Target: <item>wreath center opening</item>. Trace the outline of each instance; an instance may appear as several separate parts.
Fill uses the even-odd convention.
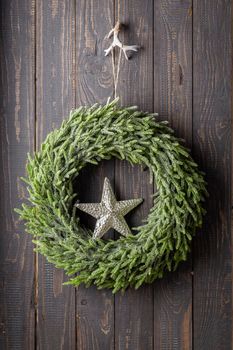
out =
[[[78,178],[78,182],[74,184],[74,189],[78,199],[74,204],[78,209],[79,220],[82,226],[94,231],[93,238],[116,239],[129,234],[136,234],[134,227],[142,224],[143,219],[147,216],[149,211],[148,204],[148,200],[143,192],[142,178],[149,177],[149,172],[139,165],[132,165],[126,160],[121,161],[115,160],[121,163],[127,175],[119,174],[117,182],[115,174],[116,169],[114,159],[101,161],[98,165],[88,165],[80,171]],[[137,173],[137,177],[131,175]]]

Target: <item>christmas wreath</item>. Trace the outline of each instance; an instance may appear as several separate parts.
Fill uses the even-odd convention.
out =
[[[196,227],[201,226],[204,212],[203,201],[206,194],[206,184],[201,173],[185,148],[173,134],[173,130],[168,127],[166,122],[157,122],[154,114],[138,111],[135,107],[119,108],[114,101],[103,106],[82,107],[71,112],[69,119],[64,121],[59,129],[52,131],[33,158],[29,157],[27,165],[27,178],[23,180],[28,184],[29,204],[23,204],[19,212],[22,219],[26,221],[27,231],[33,235],[37,250],[58,268],[63,268],[70,277],[69,283],[77,286],[82,283],[88,286],[94,283],[99,288],[111,288],[115,292],[121,289],[125,290],[129,285],[137,288],[143,283],[151,283],[157,278],[161,278],[165,272],[175,270],[180,262],[186,260]],[[115,240],[93,239],[91,230],[81,225],[76,204],[78,197],[73,188],[81,169],[89,163],[97,164],[101,161],[113,157],[127,160],[133,164],[141,164],[149,168],[158,190],[154,197],[154,204],[144,224],[134,229],[134,234],[130,233]]]

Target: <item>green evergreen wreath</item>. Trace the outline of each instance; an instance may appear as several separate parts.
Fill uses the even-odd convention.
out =
[[[27,167],[28,178],[23,180],[28,184],[30,205],[23,204],[22,209],[17,210],[26,222],[27,231],[35,237],[36,249],[58,268],[63,268],[71,278],[67,283],[77,286],[82,283],[88,286],[94,283],[99,288],[111,288],[115,292],[121,289],[125,290],[129,285],[137,288],[143,283],[151,283],[157,278],[161,278],[166,271],[175,270],[180,262],[186,260],[190,247],[190,242],[197,226],[201,226],[204,212],[203,201],[206,194],[206,184],[201,173],[187,151],[179,142],[165,122],[156,122],[155,115],[139,111],[134,107],[120,108],[116,106],[116,100],[103,106],[95,105],[89,108],[83,107],[71,112],[69,119],[63,122],[60,128],[50,133],[39,151],[32,158],[29,156]],[[81,169],[89,163],[96,164],[104,159],[112,158],[126,159],[133,164],[142,164],[148,167],[156,182],[158,191],[154,196],[154,204],[143,226],[135,228],[136,233],[116,240],[93,240],[91,231],[81,226],[74,206],[77,196],[73,189],[73,184]]]

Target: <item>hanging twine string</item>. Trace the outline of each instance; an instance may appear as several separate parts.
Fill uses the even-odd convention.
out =
[[[116,99],[117,95],[117,89],[119,80],[120,66],[122,51],[121,49],[119,55],[117,65],[117,67],[115,67],[115,53],[113,50],[111,57],[112,55],[112,67],[113,77],[114,93],[114,99]]]
[[[127,55],[127,51],[138,51],[139,47],[138,45],[124,45],[120,40],[118,37],[121,28],[121,24],[118,20],[117,22],[113,29],[108,33],[107,38],[109,38],[113,35],[113,41],[109,48],[105,50],[105,56],[109,55],[110,51],[112,54],[112,68],[113,74],[114,94],[114,98],[116,98],[117,93],[117,89],[119,78],[121,60],[122,52],[123,52],[126,59],[127,60],[129,59]],[[120,51],[118,59],[117,67],[115,67],[115,51],[113,50],[115,47],[119,47]]]

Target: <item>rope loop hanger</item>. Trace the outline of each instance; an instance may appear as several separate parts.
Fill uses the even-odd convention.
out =
[[[127,61],[129,58],[127,55],[127,51],[133,51],[137,52],[140,46],[136,45],[126,45],[122,43],[118,37],[119,33],[121,29],[122,25],[118,20],[116,24],[110,31],[106,37],[106,38],[110,39],[113,35],[113,40],[111,45],[106,49],[104,50],[105,52],[105,56],[108,56],[111,52],[112,54],[112,69],[113,73],[114,93],[114,98],[116,98],[117,90],[118,83],[119,79],[120,66],[122,53],[123,52],[126,59]],[[117,67],[115,67],[115,53],[114,48],[116,47],[120,48],[120,51],[118,59]]]

